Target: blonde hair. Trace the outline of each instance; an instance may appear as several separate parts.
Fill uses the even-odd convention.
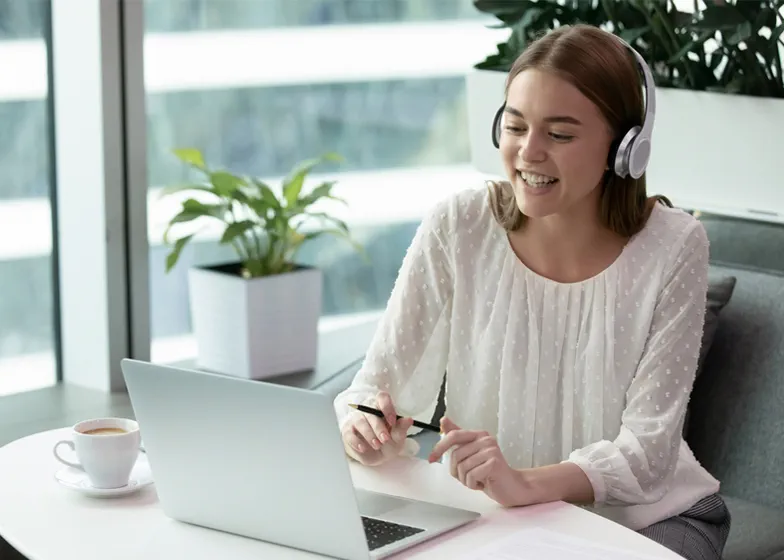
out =
[[[632,53],[609,33],[588,24],[562,25],[545,34],[529,45],[513,64],[508,74],[505,87],[505,97],[514,78],[527,69],[536,69],[550,73],[572,84],[599,108],[614,134],[613,148],[630,127],[642,124],[644,116],[644,102],[638,67]],[[650,209],[656,201],[673,206],[666,197],[658,195],[649,200],[646,191],[645,173],[638,180],[629,176],[621,178],[610,168],[602,181],[599,210],[601,222],[612,231],[624,237],[631,237],[644,227]],[[508,231],[514,231],[523,227],[527,219],[517,205],[511,185],[508,181],[490,181],[488,187],[492,211],[499,224]]]

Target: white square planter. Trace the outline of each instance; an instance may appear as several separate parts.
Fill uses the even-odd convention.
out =
[[[212,268],[189,269],[190,306],[192,322],[197,342],[199,367],[220,373],[251,379],[261,379],[282,374],[312,369],[316,367],[318,346],[318,324],[321,313],[322,297],[322,275],[320,270],[313,268],[302,268],[289,273],[252,279],[247,279]]]
[[[779,143],[784,135],[784,99],[776,99],[666,88],[656,88],[657,105],[653,133],[651,158],[647,172],[648,194],[664,194],[677,206],[721,214],[770,221],[784,221],[784,171],[781,164],[783,152]],[[500,155],[491,142],[491,127],[495,112],[502,103],[506,77],[506,72],[472,69],[466,76],[468,115],[472,164],[481,172],[493,177],[505,177]]]
[[[647,173],[649,194],[665,194],[678,206],[728,215],[775,221],[784,220],[784,178],[781,143],[784,138],[784,99],[766,98],[665,88],[657,88],[657,111],[653,135],[651,159]]]

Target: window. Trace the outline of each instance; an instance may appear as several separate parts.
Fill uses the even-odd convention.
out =
[[[0,0],[0,75],[5,77],[0,83],[0,231],[0,395],[48,386],[57,382],[57,366],[55,356],[55,315],[52,219],[50,200],[51,185],[50,116],[48,101],[47,27],[49,2],[41,0]]]
[[[208,162],[239,172],[268,177],[273,184],[297,162],[331,150],[342,154],[346,163],[322,171],[338,181],[338,191],[348,202],[345,218],[371,258],[367,264],[343,241],[325,237],[302,248],[299,259],[322,269],[324,277],[323,313],[330,319],[378,312],[386,303],[401,262],[424,209],[448,192],[474,184],[478,175],[471,170],[465,106],[464,74],[498,42],[499,31],[484,27],[482,14],[469,3],[447,0],[193,0],[145,0],[145,79],[147,116],[148,208],[152,359],[159,362],[186,359],[195,356],[189,313],[187,270],[191,266],[231,260],[234,255],[208,233],[184,251],[176,268],[166,275],[162,232],[179,204],[157,197],[160,187],[188,180],[185,168],[171,155],[174,147],[194,147],[203,151]]]

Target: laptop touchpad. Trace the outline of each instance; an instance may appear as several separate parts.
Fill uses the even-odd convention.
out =
[[[371,516],[379,516],[410,504],[408,500],[364,490],[355,489],[360,515]]]

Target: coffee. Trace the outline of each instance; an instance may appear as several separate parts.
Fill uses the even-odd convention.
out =
[[[88,435],[110,435],[123,434],[128,432],[122,428],[116,427],[102,427],[83,431],[82,433]]]

